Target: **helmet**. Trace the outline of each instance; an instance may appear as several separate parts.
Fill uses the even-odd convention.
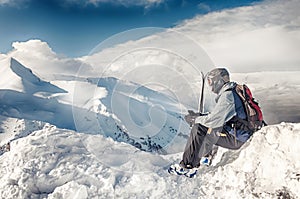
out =
[[[229,72],[224,68],[216,68],[207,73],[206,77],[207,79],[208,85],[211,86],[212,92],[216,93],[217,94],[219,93],[224,84],[230,81]]]

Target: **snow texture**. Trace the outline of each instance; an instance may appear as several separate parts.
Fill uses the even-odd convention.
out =
[[[276,198],[283,194],[296,198],[299,198],[300,170],[298,151],[300,151],[300,125],[287,123],[266,127],[256,133],[251,141],[247,143],[238,151],[219,150],[218,154],[221,158],[210,167],[200,168],[200,174],[194,179],[169,175],[166,171],[167,166],[174,161],[179,161],[181,153],[165,155],[160,155],[141,151],[130,145],[114,141],[101,135],[91,135],[58,128],[49,124],[1,117],[2,122],[6,122],[6,126],[19,123],[18,133],[29,127],[33,131],[27,136],[11,142],[11,150],[0,156],[0,198],[183,198],[190,197],[245,198]]]

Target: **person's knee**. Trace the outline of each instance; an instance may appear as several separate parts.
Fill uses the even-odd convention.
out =
[[[193,135],[197,135],[199,130],[198,131],[199,124],[195,124],[195,126],[194,124],[191,130],[191,134]]]
[[[200,124],[195,124],[192,129],[192,132],[195,134],[197,134],[201,136],[205,136],[207,133],[208,128]]]
[[[208,133],[207,133],[205,137],[206,142],[214,145],[217,143],[220,138],[216,133],[212,132]]]
[[[232,140],[226,143],[228,144],[223,143],[225,142],[218,142],[218,144],[217,145],[222,147],[225,148],[232,150],[239,150],[243,145],[245,143],[237,140]]]

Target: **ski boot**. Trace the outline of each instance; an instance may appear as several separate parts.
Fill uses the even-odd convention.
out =
[[[196,177],[196,176],[198,169],[199,168],[185,168],[178,164],[174,164],[169,167],[168,172],[171,174],[177,175],[181,176],[179,175],[184,175],[185,177],[192,178]]]

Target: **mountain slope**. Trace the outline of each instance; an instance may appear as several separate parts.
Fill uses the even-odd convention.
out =
[[[1,60],[1,64],[3,64],[1,68],[1,76],[4,78],[1,78],[0,83],[0,88],[3,89],[8,89],[26,93],[29,94],[33,94],[38,95],[40,92],[40,95],[44,97],[51,96],[51,94],[58,93],[66,93],[66,91],[48,82],[41,80],[37,75],[33,74],[32,70],[24,66],[16,60],[13,58],[8,58]]]
[[[161,153],[173,152],[182,150],[180,146],[184,144],[189,132],[189,127],[184,121],[181,113],[186,109],[175,100],[163,94],[150,89],[138,84],[127,81],[123,81],[112,77],[100,78],[61,76],[59,80],[48,82],[42,80],[30,70],[12,58],[2,69],[14,87],[10,87],[3,81],[0,85],[0,114],[5,116],[31,120],[37,120],[50,123],[60,128],[64,128],[91,134],[101,134],[119,141],[129,143],[138,148],[147,151],[155,151]]]
[[[41,79],[29,69],[14,59],[12,58],[8,58],[1,61],[8,65],[2,65],[1,68],[3,77],[5,77],[0,83],[0,98],[1,102],[0,107],[0,114],[3,115],[18,118],[23,118],[33,120],[38,120],[52,123],[60,127],[75,129],[74,123],[72,117],[72,107],[69,105],[63,105],[57,101],[56,96],[67,94],[67,91]],[[62,122],[61,117],[66,118]],[[57,115],[61,116],[57,117]]]
[[[5,198],[118,198],[179,198],[194,197],[243,198],[274,198],[283,195],[298,198],[300,193],[298,188],[300,184],[300,169],[298,153],[300,149],[300,124],[283,124],[266,127],[255,134],[252,140],[238,151],[230,151],[220,150],[212,167],[203,168],[195,179],[169,175],[166,171],[166,167],[171,163],[180,159],[181,154],[159,155],[141,151],[128,144],[116,142],[100,135],[93,135],[78,133],[73,131],[60,129],[50,124],[43,124],[39,130],[34,130],[30,135],[11,142],[11,150],[0,156],[0,197]],[[19,125],[23,128],[26,124],[24,119]]]
[[[90,94],[85,89],[84,92],[87,97],[88,103],[79,105],[87,110],[93,110],[97,115],[92,115],[87,112],[79,112],[73,111],[76,126],[78,131],[85,131],[89,133],[94,133],[100,130],[106,135],[115,139],[115,140],[128,142],[141,149],[147,151],[168,152],[181,151],[182,149],[175,145],[182,145],[185,143],[189,129],[188,125],[184,122],[181,112],[186,109],[175,100],[167,96],[135,83],[120,80],[111,78],[87,79],[92,84],[97,86],[97,89],[92,90]],[[77,101],[77,95],[82,96],[82,91],[80,88],[78,93],[74,94],[74,104],[80,104]],[[101,94],[105,89],[105,95]],[[92,127],[87,130],[87,126]]]

